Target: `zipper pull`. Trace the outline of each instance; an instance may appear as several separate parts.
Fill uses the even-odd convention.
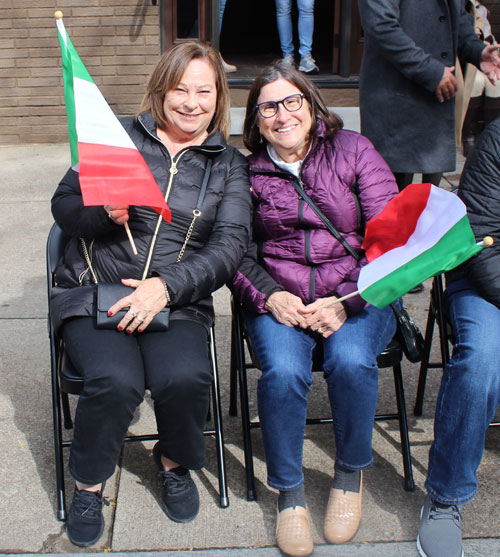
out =
[[[171,175],[174,175],[178,173],[178,170],[176,166],[176,162],[172,162],[171,166],[169,171]]]

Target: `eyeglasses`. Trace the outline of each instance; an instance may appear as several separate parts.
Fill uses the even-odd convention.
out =
[[[301,94],[295,94],[288,96],[281,100],[277,101],[267,101],[257,104],[256,108],[261,116],[264,118],[269,118],[275,116],[277,113],[281,103],[285,109],[290,112],[298,111],[302,107],[303,103],[304,94],[300,93]]]

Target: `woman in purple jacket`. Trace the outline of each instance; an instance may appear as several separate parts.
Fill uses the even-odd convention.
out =
[[[279,62],[267,67],[256,79],[249,93],[244,130],[244,143],[252,153],[249,158],[254,206],[254,242],[233,280],[232,287],[235,296],[243,303],[245,321],[262,369],[258,387],[258,403],[268,471],[268,484],[279,491],[277,539],[280,549],[287,555],[308,555],[314,550],[304,495],[302,454],[308,395],[312,381],[312,351],[316,344],[322,344],[324,355],[323,368],[333,415],[336,447],[335,472],[324,524],[325,538],[332,543],[342,543],[350,539],[358,529],[361,516],[362,472],[372,464],[372,431],[377,399],[377,356],[387,345],[395,332],[396,324],[391,308],[378,309],[365,303],[359,296],[325,307],[329,302],[355,291],[361,263],[346,251],[300,194],[303,190],[356,251],[360,251],[364,223],[378,214],[397,192],[397,186],[387,165],[368,140],[356,132],[343,130],[341,119],[328,111],[315,85],[299,72]]]

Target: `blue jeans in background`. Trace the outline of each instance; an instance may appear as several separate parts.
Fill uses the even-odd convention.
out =
[[[461,504],[470,501],[475,495],[478,483],[476,475],[483,453],[486,431],[500,402],[500,366],[499,362],[500,310],[480,296],[470,283],[464,280],[452,283],[445,293],[445,311],[452,325],[455,342],[451,360],[444,370],[437,402],[434,427],[434,440],[430,452],[426,488],[432,497],[443,504]]]
[[[324,371],[333,418],[336,447],[336,461],[348,469],[359,470],[369,467],[372,463],[372,433],[378,393],[378,371],[376,358],[392,339],[397,325],[391,308],[378,309],[370,305],[360,314],[350,317],[338,331],[326,339],[315,333],[297,327],[293,328],[281,324],[269,313],[257,315],[249,312],[244,313],[245,323],[259,361],[262,373],[258,385],[258,405],[267,464],[268,482],[271,487],[281,490],[293,489],[303,484],[302,458],[308,395],[312,382],[312,351],[317,342],[323,342],[324,360]]]
[[[220,35],[223,21],[223,19],[225,7],[227,0],[219,0],[219,33]]]
[[[311,55],[314,24],[314,0],[297,0],[297,5],[299,13],[298,23],[299,47],[299,53],[302,57]],[[276,6],[277,23],[282,53],[285,56],[294,53],[292,21],[292,0],[276,0]]]

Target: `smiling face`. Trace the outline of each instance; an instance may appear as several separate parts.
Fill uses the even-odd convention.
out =
[[[164,131],[175,141],[186,142],[193,144],[201,144],[207,136],[207,131],[215,112],[217,101],[217,92],[215,71],[206,59],[196,58],[189,63],[178,84],[175,89],[167,91],[164,98],[163,107],[167,127]]]
[[[283,104],[279,104],[279,109],[275,116],[268,118],[263,118],[259,113],[257,121],[261,135],[270,143],[285,162],[295,162],[304,158],[309,146],[309,136],[312,124],[312,119],[309,105],[305,99],[300,110],[290,112],[285,109]],[[301,93],[300,89],[285,79],[279,79],[262,87],[256,104],[271,101],[278,101],[292,95]]]

